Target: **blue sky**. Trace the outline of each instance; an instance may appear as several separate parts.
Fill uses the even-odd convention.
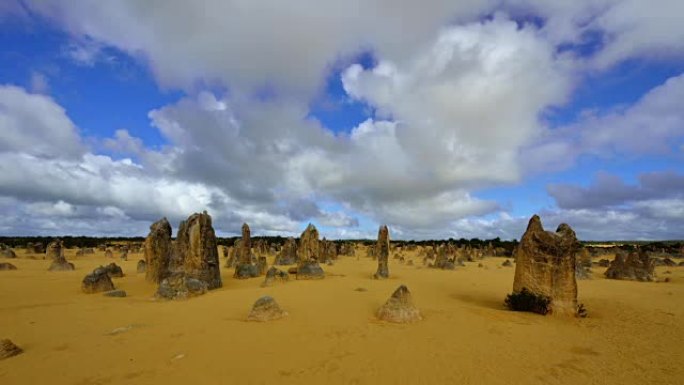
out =
[[[364,10],[333,2],[301,4],[285,13],[277,2],[259,10],[237,9],[219,1],[182,4],[121,2],[117,4],[11,1],[0,7],[0,213],[0,234],[145,235],[149,223],[165,215],[174,223],[196,211],[209,210],[220,235],[238,234],[241,222],[250,223],[254,234],[296,235],[311,221],[329,238],[374,237],[379,224],[388,223],[395,238],[518,238],[531,214],[540,213],[548,228],[567,221],[583,239],[684,239],[684,173],[684,29],[676,19],[681,4],[663,0],[659,7],[646,7],[632,0],[556,6],[529,1],[494,6],[485,1],[464,6],[428,2],[417,13],[409,0],[397,7],[402,18],[387,18],[381,4]]]

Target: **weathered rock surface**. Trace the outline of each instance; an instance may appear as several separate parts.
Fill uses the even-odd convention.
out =
[[[26,251],[27,253],[40,254],[45,254],[46,252],[42,243],[38,242],[34,243],[28,243],[26,246]]]
[[[105,292],[115,290],[115,288],[106,268],[101,266],[100,266],[91,273],[85,276],[82,282],[82,291],[89,294],[101,292]]]
[[[261,276],[265,275],[267,270],[268,270],[268,264],[267,259],[265,256],[261,256],[257,258],[257,262],[256,265],[258,274]]]
[[[101,266],[100,268],[104,268],[111,279],[112,278],[119,278],[125,276],[121,267],[112,262],[108,265],[104,267]]]
[[[173,251],[171,240],[172,230],[171,226],[165,217],[150,226],[150,231],[144,242],[144,256],[146,280],[149,282],[160,283],[169,273],[169,265]],[[140,273],[140,262],[137,269]]]
[[[169,265],[172,272],[183,272],[190,278],[194,278],[206,283],[208,289],[211,290],[222,286],[218,251],[214,229],[213,230],[211,217],[206,211],[202,213],[196,213],[190,216],[186,221],[182,221],[179,228],[177,239],[177,252]]]
[[[289,274],[274,267],[271,267],[266,273],[265,279],[261,286],[264,287],[270,286],[277,282],[285,282],[289,280]]]
[[[233,268],[237,267],[238,263],[238,253],[240,249],[242,243],[240,239],[237,239],[234,244],[230,251],[229,256],[226,262],[225,267],[229,268]]]
[[[384,305],[378,309],[376,315],[378,319],[385,321],[397,323],[408,323],[418,321],[422,319],[422,316],[419,310],[413,304],[411,293],[405,285],[401,285],[395,291]]]
[[[375,252],[377,257],[378,265],[376,273],[373,276],[374,279],[384,279],[389,278],[389,272],[388,263],[390,250],[390,246],[389,231],[387,225],[381,225],[378,232],[378,237],[375,248]]]
[[[455,269],[455,265],[454,260],[455,256],[454,254],[454,258],[450,259],[450,250],[445,246],[441,246],[434,252],[435,258],[435,262],[430,266],[432,267],[441,269],[446,270],[451,270]]]
[[[238,248],[238,264],[252,263],[251,240],[251,231],[247,223],[243,223],[241,230],[241,241]]]
[[[208,287],[207,283],[196,278],[187,276],[184,272],[171,273],[173,274],[162,280],[158,288],[156,295],[157,298],[166,299],[185,299],[203,294],[208,291]]]
[[[260,276],[260,274],[258,266],[254,264],[243,264],[236,266],[235,271],[233,277],[237,279],[242,279],[255,278]]]
[[[641,250],[638,252],[631,252],[626,256],[620,252],[617,254],[604,274],[609,279],[647,281],[656,281],[655,266],[655,262],[653,258],[649,257],[646,252]]]
[[[269,296],[263,296],[255,302],[247,318],[248,321],[255,321],[262,322],[280,319],[287,315],[287,312],[283,311],[274,299]]]
[[[508,259],[506,259],[502,264],[503,267],[511,267],[513,266],[512,262]]]
[[[534,295],[542,296],[550,298],[550,313],[560,315],[577,315],[578,311],[577,298],[577,285],[575,275],[575,264],[579,243],[573,230],[566,224],[561,224],[555,232],[544,231],[540,218],[535,214],[530,220],[526,231],[523,235],[515,254],[516,262],[515,277],[513,287],[514,294],[520,293],[524,288]]]
[[[309,224],[301,236],[298,252],[299,252],[299,260],[297,268],[297,280],[308,279],[322,279],[326,276],[318,261],[319,243],[317,230],[313,224]]]
[[[336,259],[337,259],[337,248],[335,243],[324,238],[319,242],[319,251],[320,255],[318,256],[318,260],[325,263],[330,263]]]
[[[13,259],[17,257],[15,252],[10,248],[5,248],[1,250],[0,251],[0,257],[6,258]]]
[[[0,339],[0,361],[20,354],[24,351],[16,345],[9,339]]]
[[[668,257],[667,257],[660,260],[660,263],[664,266],[672,267],[677,265],[673,260]]]
[[[17,270],[17,267],[10,263],[5,262],[1,262],[3,263],[0,263],[0,271],[7,270]]]
[[[302,261],[297,265],[296,275],[296,279],[300,280],[323,279],[325,277],[325,273],[317,261]]]
[[[261,266],[253,263],[253,258],[251,250],[251,232],[247,223],[242,224],[242,238],[237,246],[237,263],[234,274],[234,278],[241,279],[245,279],[257,277],[261,275]]]
[[[298,249],[298,253],[299,261],[307,261],[314,260],[318,261],[320,256],[319,251],[319,234],[316,228],[313,224],[310,223],[301,235]]]
[[[94,249],[92,248],[80,248],[76,253],[77,256],[81,256],[90,255],[94,254]]]
[[[139,260],[137,264],[136,269],[137,273],[146,273],[147,267],[146,261],[144,260]]]
[[[353,243],[349,242],[345,242],[340,245],[338,254],[344,256],[355,256],[355,246]]]
[[[576,279],[591,279],[591,271],[592,261],[591,256],[589,252],[586,248],[582,248],[580,252],[577,255],[575,269],[575,273]]]
[[[46,250],[45,255],[46,253],[46,259],[51,260],[58,260],[64,258],[63,248],[63,244],[61,240],[57,239],[49,243]]]
[[[74,264],[70,262],[69,263],[63,255],[61,258],[56,259],[51,262],[49,268],[48,266],[48,271],[70,271],[74,270]]]
[[[51,265],[49,266],[48,271],[69,271],[74,270],[74,265],[66,260],[64,256],[64,250],[63,243],[60,239],[56,239],[49,243],[45,253],[47,259],[52,261]]]
[[[285,242],[281,250],[276,256],[274,261],[274,265],[291,265],[297,263],[297,244],[294,238],[290,237]]]

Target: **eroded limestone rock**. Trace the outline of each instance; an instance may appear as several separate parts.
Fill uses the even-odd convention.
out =
[[[20,354],[24,351],[16,345],[9,339],[0,339],[0,361]]]
[[[621,251],[617,254],[604,274],[610,279],[645,281],[656,281],[655,266],[655,261],[645,251],[641,250],[637,252],[631,252],[626,256]]]
[[[56,239],[49,243],[46,250],[45,255],[46,253],[46,259],[51,260],[58,260],[64,258],[63,245],[61,240]]]
[[[162,280],[157,290],[156,297],[162,299],[186,299],[206,293],[208,291],[208,287],[207,283],[199,279],[187,276],[184,272],[176,272]]]
[[[82,291],[88,294],[111,291],[115,289],[114,285],[108,273],[107,268],[100,266],[91,273],[85,276],[82,282]]]
[[[261,286],[264,287],[270,286],[277,282],[285,282],[289,280],[289,274],[274,267],[271,267],[266,273],[265,279]]]
[[[169,274],[169,265],[173,251],[171,242],[172,230],[171,226],[166,218],[162,218],[150,226],[150,232],[146,238],[143,246],[144,252],[144,266],[145,278],[148,282],[159,283]],[[140,272],[140,261],[138,264],[138,272]]]
[[[121,267],[112,262],[106,266],[102,267],[102,266],[99,268],[104,268],[111,279],[112,278],[119,278],[125,276]]]
[[[274,261],[274,265],[291,265],[297,263],[297,244],[294,238],[290,237],[285,242],[281,250],[276,256]]]
[[[418,321],[422,319],[422,316],[419,310],[413,304],[411,293],[405,285],[400,285],[383,306],[379,308],[376,314],[377,318],[384,321],[396,323],[408,323]]]
[[[298,250],[298,256],[300,261],[308,261],[313,260],[318,261],[320,256],[319,251],[319,234],[315,226],[310,223],[301,235],[300,238]]]
[[[11,263],[3,262],[1,263],[0,264],[0,271],[7,270],[17,270],[17,267]]]
[[[146,269],[147,265],[145,260],[139,260],[137,264],[136,269],[137,273],[146,273]]]
[[[297,268],[297,279],[321,279],[325,277],[325,274],[318,262],[319,245],[318,232],[316,228],[313,224],[309,224],[301,236],[299,247],[299,260]]]
[[[283,311],[274,299],[269,296],[263,296],[255,302],[247,318],[248,321],[254,321],[263,322],[280,319],[287,316],[287,312]]]
[[[576,279],[591,279],[591,271],[592,261],[591,256],[589,252],[586,248],[582,248],[577,255],[575,269],[575,273]]]
[[[253,263],[253,257],[251,249],[251,232],[248,224],[244,223],[242,227],[242,237],[238,246],[237,247],[237,263],[234,274],[234,278],[241,279],[245,279],[257,277],[261,275],[261,269],[266,267]]]
[[[213,230],[211,217],[206,211],[202,213],[196,213],[190,216],[186,221],[182,221],[180,225],[177,238],[176,253],[170,263],[170,271],[175,272],[183,272],[190,278],[194,278],[204,282],[209,290],[221,287],[222,283],[220,273],[220,269],[218,251],[214,229]]]
[[[0,257],[11,259],[13,259],[17,257],[15,252],[10,248],[2,248],[4,249],[0,250]]]
[[[388,263],[390,250],[390,246],[389,231],[387,225],[381,225],[378,232],[378,237],[375,248],[378,263],[378,267],[376,272],[373,276],[373,278],[378,279],[384,279],[389,278],[389,272]]]
[[[52,261],[50,267],[49,265],[48,271],[70,271],[74,270],[74,265],[66,260],[64,256],[63,245],[62,240],[53,240],[48,246],[45,254],[47,259]]]
[[[540,218],[535,214],[530,220],[527,228],[516,251],[516,267],[513,288],[514,294],[520,293],[525,287],[531,294],[550,298],[549,313],[560,315],[577,315],[578,310],[577,297],[577,287],[575,275],[575,268],[576,254],[580,245],[573,230],[566,224],[561,224],[555,232],[544,231]]]

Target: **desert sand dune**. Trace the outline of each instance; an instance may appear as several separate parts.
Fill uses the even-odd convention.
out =
[[[452,271],[403,265],[390,258],[390,279],[372,280],[378,262],[366,257],[342,257],[332,266],[325,266],[325,280],[290,281],[261,288],[262,278],[234,280],[233,269],[221,267],[223,287],[187,301],[154,301],[156,285],[145,281],[145,273],[135,273],[140,254],[131,254],[128,261],[117,261],[127,276],[113,279],[116,287],[129,293],[126,298],[109,298],[99,294],[84,294],[80,287],[82,278],[98,266],[112,262],[101,252],[77,257],[74,250],[66,250],[66,258],[75,264],[75,271],[47,272],[49,261],[25,256],[11,261],[19,270],[0,272],[0,338],[11,338],[25,353],[0,362],[0,384],[476,384],[683,384],[684,330],[684,267],[657,267],[658,276],[672,279],[667,284],[608,280],[601,275],[606,268],[594,267],[593,279],[578,281],[580,302],[589,310],[588,319],[552,317],[507,311],[502,301],[512,288],[514,268],[502,267],[503,258],[484,258],[482,268],[474,261]],[[407,284],[423,317],[421,322],[397,325],[378,321],[374,314],[400,284]],[[273,297],[289,316],[269,323],[245,321],[254,302],[265,294]],[[412,251],[407,253],[408,259],[419,260]]]

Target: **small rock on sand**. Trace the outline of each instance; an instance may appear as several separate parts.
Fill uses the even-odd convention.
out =
[[[4,263],[0,263],[0,271],[5,270],[17,270],[16,266],[10,263],[2,262]]]
[[[377,317],[381,320],[396,323],[408,323],[418,321],[422,319],[420,311],[413,305],[411,293],[405,285],[400,285],[388,300],[377,312]]]
[[[103,292],[115,290],[114,285],[107,271],[104,267],[100,266],[91,273],[85,276],[82,282],[82,288],[83,292],[90,294],[99,292]]]
[[[272,297],[268,296],[263,296],[256,301],[253,306],[252,309],[247,318],[248,321],[257,321],[262,322],[280,319],[281,318],[287,315],[287,312],[283,311],[277,303]]]
[[[0,360],[12,357],[22,353],[24,351],[14,344],[11,340],[7,339],[2,339],[0,342]]]

